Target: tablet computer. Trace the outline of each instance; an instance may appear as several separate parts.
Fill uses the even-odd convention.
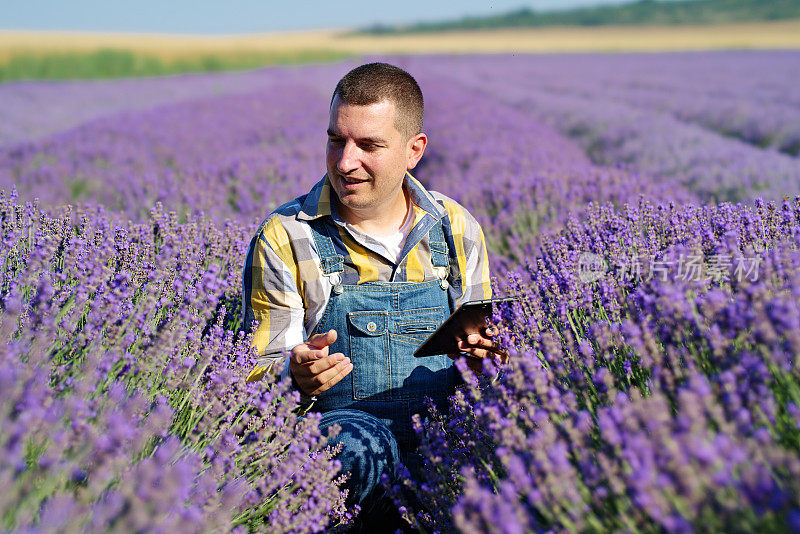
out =
[[[414,353],[415,357],[420,357],[444,354],[459,353],[458,340],[463,339],[471,333],[477,333],[482,328],[486,326],[486,319],[492,316],[493,304],[498,303],[513,302],[518,297],[509,297],[466,302],[459,306],[423,343]]]

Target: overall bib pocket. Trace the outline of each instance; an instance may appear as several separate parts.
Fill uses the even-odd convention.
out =
[[[420,320],[418,321],[399,321],[396,323],[397,337],[407,338],[406,341],[415,344],[419,345],[433,333],[439,326],[439,322]]]
[[[390,327],[390,337],[392,342],[400,342],[403,351],[410,351],[411,355],[442,323],[446,317],[444,307],[428,307],[408,310],[392,314],[392,323]],[[414,359],[420,362],[426,358],[419,359]]]
[[[388,312],[374,311],[359,311],[347,313],[351,358],[353,366],[353,396],[357,401],[388,393],[391,386],[391,370],[389,346],[388,321]]]

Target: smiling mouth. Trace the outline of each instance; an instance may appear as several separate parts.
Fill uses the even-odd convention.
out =
[[[369,181],[366,179],[362,179],[340,175],[339,175],[342,180],[346,183],[350,184],[354,184],[363,183]]]

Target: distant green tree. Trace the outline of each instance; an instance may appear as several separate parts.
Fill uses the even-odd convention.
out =
[[[568,26],[633,25],[657,25],[707,24],[767,21],[800,18],[800,0],[681,0],[677,1],[651,0],[638,0],[619,5],[588,7],[567,10],[535,11],[529,8],[522,8],[498,15],[483,17],[466,17],[456,20],[398,26],[375,25],[356,32],[370,34],[415,33],[441,31],[516,27]]]

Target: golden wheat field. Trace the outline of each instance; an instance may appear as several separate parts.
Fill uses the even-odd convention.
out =
[[[646,51],[747,48],[767,49],[800,47],[800,20],[759,23],[733,24],[707,26],[649,26],[560,27],[470,31],[381,36],[355,35],[343,30],[328,30],[232,36],[185,36],[181,35],[0,31],[0,62],[20,54],[63,52],[89,52],[102,49],[114,48],[155,56],[163,60],[174,60],[200,54],[282,53],[309,50],[361,54],[547,52]]]

